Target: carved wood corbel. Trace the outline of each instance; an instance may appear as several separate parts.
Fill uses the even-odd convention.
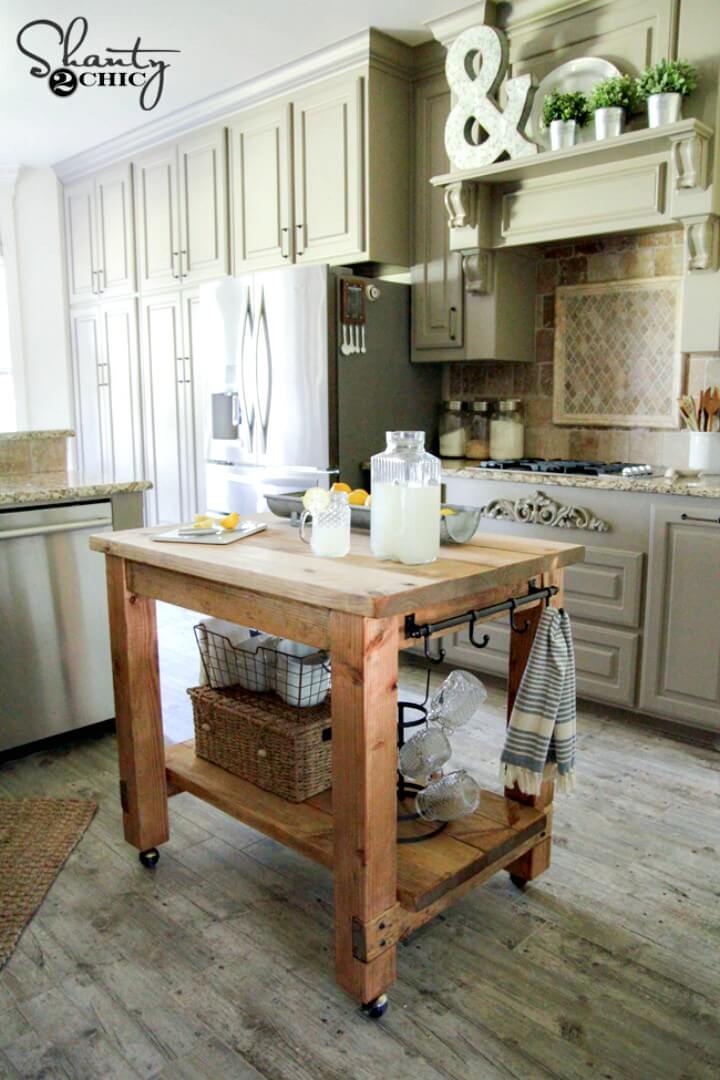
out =
[[[472,294],[486,294],[492,292],[492,252],[488,250],[479,250],[463,255],[462,263],[465,281],[465,290]]]
[[[477,202],[476,187],[474,183],[463,181],[458,181],[445,185],[444,200],[450,228],[475,228],[477,224]]]
[[[708,156],[707,152],[708,144],[708,139],[695,132],[673,140],[672,153],[675,187],[675,191],[685,191],[689,189],[704,190],[707,186]]]
[[[709,214],[684,218],[686,266],[687,271],[692,272],[717,270],[719,265],[720,233],[720,219],[715,215]]]

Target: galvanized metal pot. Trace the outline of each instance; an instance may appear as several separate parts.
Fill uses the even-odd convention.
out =
[[[674,92],[649,95],[647,99],[648,122],[649,128],[656,128],[663,125],[676,122],[681,119],[681,112],[682,94]]]
[[[571,147],[575,144],[576,138],[576,121],[573,119],[567,120],[557,119],[552,121],[549,126],[550,136],[550,148],[554,151]]]
[[[607,107],[594,110],[594,118],[595,136],[597,140],[603,140],[621,135],[624,131],[625,125],[625,110],[620,107]]]

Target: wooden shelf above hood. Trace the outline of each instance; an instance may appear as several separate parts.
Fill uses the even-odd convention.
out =
[[[449,223],[451,250],[468,253],[628,231],[656,228],[681,223],[690,231],[687,267],[689,271],[714,269],[717,265],[717,221],[713,204],[710,148],[713,131],[699,120],[687,119],[660,128],[631,131],[612,139],[584,143],[567,150],[539,153],[532,157],[498,162],[482,169],[457,171],[434,177],[430,184],[443,188]]]

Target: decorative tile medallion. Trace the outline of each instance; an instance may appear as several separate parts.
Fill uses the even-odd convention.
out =
[[[678,426],[677,398],[681,391],[681,356],[678,346],[679,278],[653,278],[640,280],[560,287],[556,289],[555,369],[553,421],[558,424],[674,428]]]

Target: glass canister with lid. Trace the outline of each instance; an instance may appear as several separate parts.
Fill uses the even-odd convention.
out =
[[[521,458],[524,453],[524,421],[522,407],[522,401],[518,399],[507,399],[498,401],[490,422],[490,458],[497,460],[514,459]]]
[[[424,450],[425,433],[421,431],[386,432],[387,450],[371,457],[371,549],[374,557],[414,565],[433,562],[439,555],[441,492],[441,464],[439,459]]]
[[[464,403],[459,400],[449,400],[442,403],[439,421],[439,445],[441,458],[464,458],[467,435],[467,415],[464,408]]]
[[[491,403],[485,400],[478,400],[470,403],[470,424],[465,449],[465,458],[472,460],[487,460],[490,456],[490,425]]]

